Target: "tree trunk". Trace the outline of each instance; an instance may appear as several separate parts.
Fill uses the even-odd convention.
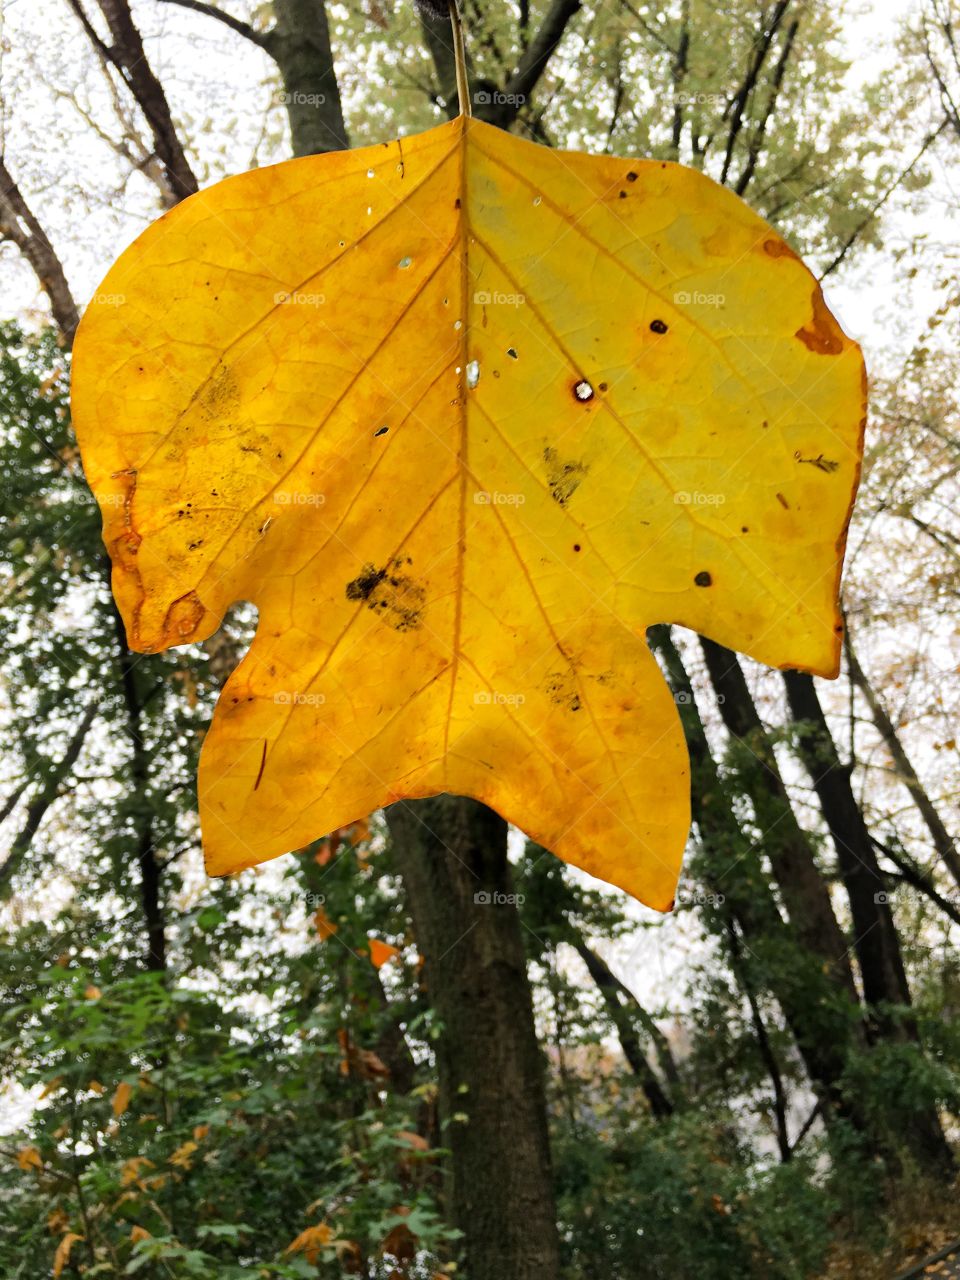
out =
[[[911,997],[893,915],[885,890],[885,883],[864,817],[853,794],[850,768],[841,762],[811,675],[788,671],[784,675],[791,715],[802,729],[798,747],[817,794],[836,852],[851,906],[865,997],[869,1005],[876,1037],[894,1041],[911,1041],[920,1044],[915,1019],[908,1013]],[[895,1099],[894,1103],[908,1118],[901,1138],[928,1173],[949,1175],[955,1167],[934,1105],[910,1106],[910,1099]]]
[[[324,0],[274,0],[275,26],[264,36],[263,45],[281,71],[294,156],[300,156],[342,150],[349,147],[331,46],[329,27]]]
[[[544,1071],[535,1031],[522,936],[507,855],[507,824],[489,809],[467,799],[443,795],[423,802],[394,804],[386,812],[395,855],[408,894],[429,997],[440,1024],[437,1050],[444,1143],[451,1149],[451,1206],[454,1223],[461,1231],[470,1280],[558,1280],[559,1254],[549,1149]]]
[[[814,930],[784,919],[759,860],[759,849],[750,858],[743,855],[745,841],[710,749],[685,667],[666,626],[651,628],[651,643],[664,659],[677,700],[691,757],[692,806],[712,890],[724,896],[722,906],[729,928],[737,927],[749,942],[754,965],[760,966],[763,985],[774,995],[795,1040],[812,1085],[821,1102],[824,1121],[830,1127],[837,1119],[849,1121],[864,1133],[868,1125],[843,1085],[848,1054],[862,1043],[858,997],[848,967],[838,963],[832,929]],[[794,887],[798,899],[809,872]]]
[[[748,688],[736,654],[716,643],[701,637],[701,644],[726,728],[733,737],[746,745],[758,760],[757,783],[751,793],[755,814],[763,832],[763,850],[768,856],[789,917],[803,945],[828,963],[836,974],[838,981],[855,1003],[858,999],[849,957],[849,944],[837,921],[827,887],[816,864],[808,838],[797,821],[772,748]]]

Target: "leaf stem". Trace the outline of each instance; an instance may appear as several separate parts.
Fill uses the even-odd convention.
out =
[[[455,60],[458,98],[461,116],[470,117],[472,113],[470,98],[469,82],[467,73],[465,47],[459,5],[459,0],[448,0]]]

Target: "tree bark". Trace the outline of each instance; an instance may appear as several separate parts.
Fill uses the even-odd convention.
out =
[[[324,0],[274,0],[275,24],[264,37],[262,43],[279,68],[283,83],[294,156],[302,156],[346,149],[349,145],[333,58],[328,20]]]
[[[461,1231],[470,1280],[558,1280],[559,1256],[548,1135],[544,1070],[536,1037],[523,943],[507,854],[507,825],[497,814],[472,800],[443,795],[423,802],[394,804],[386,811],[394,852],[409,898],[429,998],[440,1022],[437,1050],[444,1141],[451,1151],[450,1196],[453,1220]]]
[[[8,240],[16,245],[33,270],[41,287],[48,294],[54,321],[62,334],[67,346],[71,346],[79,321],[79,314],[61,263],[40,223],[34,215],[1,157],[0,160],[0,240]]]
[[[814,785],[836,852],[849,900],[856,933],[855,945],[875,1035],[886,1040],[920,1042],[915,1020],[904,1011],[911,1005],[911,996],[886,885],[864,817],[854,796],[851,783],[851,768],[841,762],[811,675],[785,671],[784,676],[791,716],[801,728],[798,750]],[[910,1122],[902,1138],[928,1171],[940,1174],[952,1172],[954,1163],[934,1106],[910,1109]]]
[[[797,821],[772,748],[748,688],[736,654],[714,642],[701,637],[701,644],[724,724],[731,735],[745,744],[758,760],[757,781],[751,795],[757,819],[764,832],[763,849],[768,856],[789,917],[802,944],[829,964],[836,974],[838,983],[855,1003],[859,999],[849,959],[849,944],[835,916],[827,887],[817,867],[808,838]]]
[[[640,1082],[653,1115],[659,1119],[673,1114],[675,1109],[646,1057],[634,1024],[631,1008],[620,1001],[621,985],[601,957],[584,943],[576,944],[576,949],[601,995],[610,1018],[614,1026],[625,1057],[632,1071]]]
[[[821,932],[802,928],[802,924],[784,920],[763,868],[741,855],[744,839],[709,747],[688,674],[667,626],[651,628],[651,644],[663,656],[678,704],[691,758],[691,783],[693,810],[712,887],[724,895],[723,912],[749,943],[764,984],[778,1002],[794,1038],[828,1127],[841,1119],[866,1132],[869,1125],[845,1090],[844,1075],[849,1054],[863,1044],[858,996],[848,966],[838,964],[831,930]],[[793,962],[794,954],[809,964]],[[872,1138],[876,1150],[880,1140]]]

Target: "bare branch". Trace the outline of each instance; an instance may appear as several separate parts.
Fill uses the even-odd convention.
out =
[[[231,30],[261,48],[265,47],[267,40],[266,34],[258,31],[248,23],[202,0],[158,0],[159,3],[172,4],[182,8],[202,14],[218,21],[227,26]]]
[[[508,98],[513,98],[518,105],[531,96],[550,59],[561,41],[569,23],[581,7],[581,0],[553,0],[553,4],[543,20],[533,39],[506,84],[505,93]],[[512,113],[516,114],[517,106]]]
[[[756,86],[769,50],[791,0],[778,0],[772,16],[755,48],[754,54],[749,64],[741,86],[731,104],[732,114],[720,182],[726,184],[735,146],[743,125],[744,115],[748,101]]]
[[[28,807],[24,826],[12,841],[7,858],[0,867],[0,896],[8,895],[10,882],[30,848],[32,842],[48,810],[60,794],[60,789],[79,757],[84,741],[99,709],[99,704],[95,702],[88,707],[75,730],[62,759],[50,770],[39,791]]]
[[[140,33],[133,20],[127,0],[97,0],[113,40],[108,46],[93,27],[85,11],[82,0],[69,0],[71,7],[98,53],[114,67],[135,98],[152,132],[156,153],[163,165],[173,201],[178,201],[196,192],[198,184],[177,134],[165,93],[148,60]]]
[[[919,150],[912,160],[868,211],[850,234],[837,255],[819,276],[821,282],[841,265],[862,234],[891,197],[911,173],[928,150],[947,126],[948,122],[945,118],[936,130],[927,136]]]
[[[14,243],[32,268],[41,286],[49,298],[54,319],[69,345],[72,341],[79,321],[79,313],[60,261],[40,223],[32,212],[3,160],[0,158],[0,238]]]

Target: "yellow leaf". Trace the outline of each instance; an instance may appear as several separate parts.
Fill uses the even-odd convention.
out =
[[[321,1249],[332,1241],[335,1233],[331,1227],[326,1224],[320,1224],[307,1228],[296,1237],[286,1249],[286,1253],[303,1252],[308,1263],[315,1265],[319,1258]]]
[[[301,159],[230,178],[186,200],[151,226],[114,266],[99,292],[124,305],[91,304],[76,338],[73,415],[88,477],[101,502],[116,594],[132,647],[145,653],[209,638],[234,600],[253,600],[260,611],[255,643],[224,687],[202,754],[198,791],[209,872],[227,874],[306,844],[400,798],[451,792],[481,799],[560,856],[662,910],[670,908],[689,823],[688,759],[676,706],[644,639],[649,624],[677,622],[764,662],[835,676],[841,643],[837,591],[847,521],[860,467],[865,384],[862,355],[829,313],[814,278],[781,238],[734,195],[688,167],[552,151],[462,118],[398,143]]]
[[[370,937],[368,941],[370,959],[375,968],[379,969],[384,964],[400,955],[399,949],[378,939]]]
[[[198,1143],[195,1141],[187,1141],[179,1146],[169,1158],[169,1163],[173,1164],[186,1170],[192,1167],[193,1154],[198,1150]]]
[[[330,918],[323,907],[319,907],[313,918],[315,926],[321,940],[324,941],[338,932],[338,926]]]
[[[114,1117],[119,1118],[127,1111],[133,1092],[133,1085],[123,1080],[117,1087],[113,1095],[111,1104]]]
[[[135,1244],[141,1241],[151,1238],[151,1233],[139,1225],[135,1225],[131,1228],[130,1237],[131,1242]]]
[[[42,1170],[43,1164],[41,1156],[37,1146],[26,1146],[19,1150],[17,1154],[17,1163],[19,1168],[23,1171],[27,1171],[32,1168]]]
[[[193,1137],[197,1143],[203,1140],[208,1136],[210,1129],[209,1123],[193,1127]]]
[[[55,1279],[61,1275],[64,1267],[68,1263],[74,1243],[85,1238],[76,1232],[68,1232],[61,1239],[55,1252],[52,1273]]]
[[[102,1095],[105,1091],[105,1086],[97,1080],[91,1080],[88,1085],[88,1090],[96,1095]]]
[[[95,1001],[102,998],[102,991],[96,985],[88,985],[84,991],[84,998],[90,1001]]]
[[[69,1228],[69,1218],[63,1208],[58,1206],[49,1213],[47,1219],[48,1230],[53,1234],[61,1234]]]
[[[58,1091],[62,1086],[63,1082],[63,1078],[58,1076],[46,1083],[39,1096],[42,1099]]]

